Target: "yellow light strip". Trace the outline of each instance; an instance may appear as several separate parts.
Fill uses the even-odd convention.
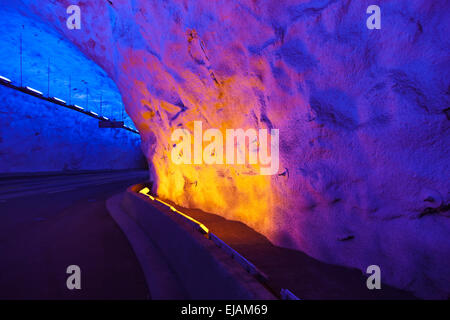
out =
[[[155,201],[155,200],[163,204],[168,207],[174,212],[179,214],[193,222],[203,230],[208,237],[212,241],[226,252],[231,253],[231,257],[234,259],[249,272],[252,274],[259,274],[263,279],[267,279],[267,276],[257,269],[254,265],[232,248],[212,233],[210,233],[208,228],[204,225],[198,221],[187,215],[179,211],[174,207],[168,203],[167,203],[148,194],[150,192],[149,188],[145,187],[138,192],[150,198],[151,200]]]
[[[147,196],[152,200],[155,200],[155,198],[147,193],[150,191],[149,188],[146,187],[142,189],[138,192]]]
[[[176,208],[171,205],[167,203],[148,194],[149,190],[150,191],[148,187],[145,187],[138,192],[147,196],[152,200],[155,201],[155,200],[163,204],[168,207],[174,212],[179,214],[188,219],[196,224],[207,234],[209,233],[209,229],[204,225],[200,222],[182,212],[177,210]]]

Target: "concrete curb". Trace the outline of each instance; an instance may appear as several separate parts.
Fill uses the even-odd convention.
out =
[[[146,196],[138,193],[143,185],[134,185],[127,190],[122,199],[122,208],[134,221],[146,236],[148,242],[152,242],[164,257],[184,291],[189,299],[240,300],[265,300],[276,299],[274,295],[259,282],[235,260],[196,230],[179,215],[169,212],[162,206],[152,204]],[[142,265],[143,269],[151,268],[151,266]],[[139,241],[146,241],[141,236]],[[141,254],[136,251],[136,255]]]
[[[112,217],[122,230],[128,239],[139,262],[143,271],[152,300],[186,299],[187,295],[183,288],[178,285],[179,282],[159,250],[155,246],[135,221],[125,212],[121,208],[123,193],[114,196],[107,200],[106,205],[109,212]]]

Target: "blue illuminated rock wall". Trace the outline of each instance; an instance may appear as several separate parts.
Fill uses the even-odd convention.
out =
[[[36,98],[0,85],[0,173],[53,171],[70,170],[92,170],[137,168],[143,165],[143,156],[140,150],[140,139],[138,135],[122,129],[98,129],[98,120],[80,113]]]
[[[29,172],[73,170],[103,170],[136,168],[145,166],[145,159],[140,149],[140,136],[122,129],[98,129],[98,120],[80,113],[39,99],[0,85],[0,173]],[[11,6],[0,6],[0,16],[5,18],[0,20],[0,75],[10,79],[18,86],[22,78],[22,86],[29,86],[51,96],[55,96],[113,119],[122,120],[123,105],[122,99],[114,83],[102,69],[78,50],[75,46],[62,39],[55,31],[43,24],[21,15]],[[130,118],[124,113],[125,125],[135,127]],[[22,38],[22,77],[20,70],[20,38]],[[47,76],[50,61],[50,82]],[[100,100],[103,106],[100,110]],[[89,98],[87,94],[89,88]]]

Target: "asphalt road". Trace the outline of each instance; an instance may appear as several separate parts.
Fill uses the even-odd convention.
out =
[[[0,299],[150,299],[143,272],[125,236],[107,212],[105,202],[107,198],[133,184],[147,179],[147,172],[143,171],[122,172],[38,177],[11,177],[0,179]],[[66,272],[68,265],[78,265],[81,270],[81,289],[68,290],[66,281],[69,276]]]

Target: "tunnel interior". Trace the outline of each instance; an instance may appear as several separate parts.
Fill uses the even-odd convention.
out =
[[[450,22],[448,2],[420,0],[382,3],[382,30],[371,29],[366,26],[368,1],[326,1],[191,1],[177,0],[148,2],[144,0],[81,1],[81,28],[69,28],[68,1],[53,1],[43,5],[34,1],[23,0],[15,2],[0,1],[0,29],[0,66],[2,111],[0,117],[0,175],[49,172],[144,169],[149,172],[151,194],[186,210],[196,210],[243,223],[278,247],[299,252],[324,263],[357,269],[365,274],[370,265],[380,266],[384,283],[422,298],[449,299],[450,291],[450,252],[449,106],[450,70],[448,28]],[[99,128],[104,119],[110,127],[114,121],[123,121],[119,128]],[[30,87],[45,97],[57,97],[59,102],[30,95]],[[75,109],[73,104],[94,113],[95,117]],[[23,91],[12,89],[8,82],[17,84]]]
[[[140,140],[138,135],[119,129],[98,129],[98,120],[85,115],[3,86],[0,89],[3,108],[1,121],[2,155],[0,166],[1,173],[47,172],[132,169],[146,167],[146,162],[140,150]],[[72,105],[76,105],[112,120],[123,120],[126,126],[135,129],[133,122],[125,112],[120,93],[112,80],[98,65],[90,60],[75,47],[46,25],[22,14],[15,8],[1,6],[2,17],[9,17],[0,21],[3,32],[0,39],[2,49],[1,54],[0,75],[7,79],[14,80],[19,86],[35,90],[48,97],[56,97]]]

